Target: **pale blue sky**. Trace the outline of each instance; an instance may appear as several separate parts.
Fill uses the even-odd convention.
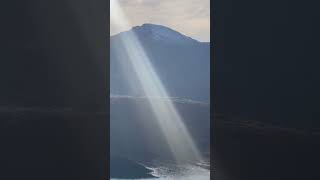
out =
[[[129,26],[122,29],[115,29],[111,22],[110,34],[112,35],[118,33],[118,32],[127,30],[134,26],[140,25],[144,23],[152,23],[167,26],[178,31],[195,39],[208,42],[210,41],[210,0],[118,0],[118,1],[130,23]]]

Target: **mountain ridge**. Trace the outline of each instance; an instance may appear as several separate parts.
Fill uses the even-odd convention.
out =
[[[209,42],[203,42],[195,39],[189,36],[171,28],[167,26],[157,24],[147,23],[143,23],[142,25],[134,26],[131,29],[124,31],[118,33],[110,36],[110,38],[114,38],[127,33],[132,32],[133,32],[139,36],[139,34],[144,33],[149,33],[149,34],[154,36],[154,40],[164,40],[160,38],[168,38],[169,41],[174,42],[174,40],[179,40],[181,44],[182,43],[211,43]]]

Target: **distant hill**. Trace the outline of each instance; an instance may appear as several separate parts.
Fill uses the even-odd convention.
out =
[[[184,35],[167,27],[153,24],[144,24],[141,26],[137,26],[128,31],[120,33],[111,37],[110,42],[111,50],[110,54],[111,60],[110,67],[110,90],[112,94],[133,95],[144,95],[142,90],[138,85],[138,81],[133,69],[128,62],[128,55],[123,44],[130,34],[135,34],[148,57],[161,81],[171,97],[175,97],[186,98],[200,101],[209,102],[210,96],[210,43],[204,42],[200,42]]]
[[[171,100],[182,118],[185,125],[203,156],[208,158],[210,147],[210,105],[204,103],[175,99],[153,98],[139,98],[124,96],[111,97],[110,102],[110,152],[112,157],[118,156],[142,162],[158,160],[164,161],[169,160],[173,160],[172,153],[159,126],[148,101],[156,102]]]

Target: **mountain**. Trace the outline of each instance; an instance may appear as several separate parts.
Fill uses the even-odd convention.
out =
[[[183,43],[198,43],[198,41],[184,35],[170,28],[164,26],[152,24],[144,24],[141,26],[136,26],[132,29],[140,38],[145,37],[145,40],[152,40],[156,42],[161,42],[174,43],[178,43],[182,44]]]
[[[110,68],[110,90],[111,94],[120,94],[125,95],[144,96],[142,89],[138,86],[139,80],[135,74],[134,70],[128,61],[130,54],[126,53],[125,43],[126,39],[133,35],[137,38],[141,46],[147,55],[153,67],[161,81],[171,97],[177,97],[190,99],[200,101],[209,102],[210,96],[210,43],[206,42],[200,42],[184,35],[167,27],[153,24],[142,24],[144,25],[134,27],[130,30],[111,36],[110,41]]]

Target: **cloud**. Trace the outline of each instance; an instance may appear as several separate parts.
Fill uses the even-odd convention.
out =
[[[144,5],[142,6],[156,5],[162,2],[160,1],[162,0],[118,0],[119,3],[123,5]]]
[[[151,23],[164,25],[176,30],[182,33],[192,37],[201,41],[210,41],[210,0],[118,0],[128,19],[131,27],[127,27],[127,29],[113,29],[111,23],[111,34],[115,34],[121,31],[127,30],[134,26],[140,25],[144,23]]]
[[[157,5],[162,1],[158,0],[140,0],[140,4],[141,3],[147,6],[153,6]]]

